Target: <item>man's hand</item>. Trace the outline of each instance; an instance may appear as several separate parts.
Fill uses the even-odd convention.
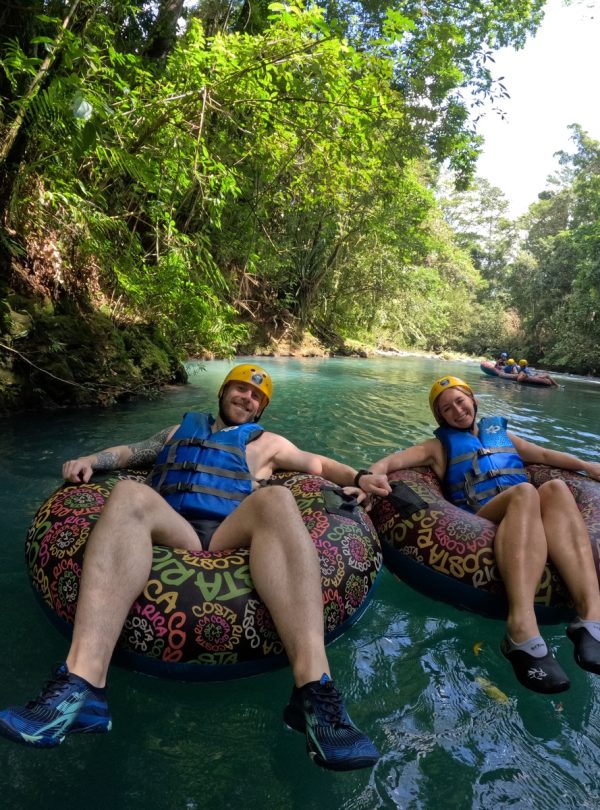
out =
[[[90,479],[93,473],[93,468],[89,457],[85,457],[67,461],[63,464],[62,471],[63,478],[67,481],[75,483],[87,483]]]

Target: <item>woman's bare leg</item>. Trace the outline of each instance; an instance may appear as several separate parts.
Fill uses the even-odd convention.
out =
[[[482,507],[477,514],[496,523],[498,528],[494,542],[494,553],[500,574],[505,585],[509,607],[507,622],[507,631],[513,642],[520,643],[540,633],[534,611],[534,598],[547,560],[548,552],[537,491],[531,484],[523,483],[515,486],[498,495]]]

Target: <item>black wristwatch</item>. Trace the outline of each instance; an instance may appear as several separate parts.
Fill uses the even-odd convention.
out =
[[[360,487],[360,478],[365,475],[372,475],[371,471],[364,469],[359,469],[354,478],[354,479],[353,483],[355,487]]]

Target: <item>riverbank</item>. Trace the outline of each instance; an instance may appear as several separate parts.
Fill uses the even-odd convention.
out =
[[[387,342],[372,344],[350,339],[338,342],[334,345],[327,345],[308,332],[298,339],[291,339],[287,337],[279,340],[273,339],[266,345],[257,345],[242,354],[263,357],[361,357],[365,358],[381,356],[400,357],[404,356],[408,357],[412,356],[433,359],[437,358],[449,360],[476,360],[480,361],[484,359],[457,352],[446,351],[438,353],[424,350],[401,348]]]
[[[185,368],[172,345],[151,324],[118,322],[99,311],[82,312],[74,308],[56,306],[48,299],[37,301],[13,294],[7,304],[0,337],[0,416],[29,411],[67,408],[106,407],[133,397],[150,395],[168,384],[183,384],[188,380]]]
[[[167,385],[182,385],[188,381],[185,366],[172,347],[148,324],[118,324],[100,313],[58,313],[50,308],[34,307],[28,302],[28,311],[18,313],[12,310],[11,330],[0,339],[0,417],[27,411],[68,408],[108,407],[127,399],[150,397]],[[243,356],[270,357],[343,357],[368,358],[381,356],[437,358],[447,360],[477,360],[470,356],[453,352],[434,353],[423,350],[401,348],[388,343],[370,344],[354,340],[338,341],[328,346],[307,331],[301,338],[272,339],[268,344],[244,347]],[[205,363],[217,358],[206,354],[190,358]]]

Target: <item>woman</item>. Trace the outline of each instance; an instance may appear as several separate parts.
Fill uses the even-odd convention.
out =
[[[520,683],[536,692],[555,693],[569,688],[569,680],[540,635],[534,611],[534,598],[547,558],[551,559],[568,587],[579,616],[566,630],[573,644],[576,663],[584,669],[600,675],[600,593],[588,532],[571,492],[563,481],[554,479],[536,488],[531,485],[523,465],[527,463],[541,463],[569,470],[579,470],[600,481],[600,464],[583,461],[570,454],[546,449],[506,431],[506,419],[498,416],[484,418],[476,422],[477,402],[469,385],[457,377],[447,376],[439,379],[432,386],[429,397],[430,406],[439,425],[434,438],[381,459],[369,468],[373,474],[389,474],[399,469],[429,465],[444,483],[446,496],[457,506],[494,522],[497,526],[494,547],[495,558],[506,589],[508,601],[507,631],[500,649],[510,662]]]
[[[555,387],[560,387],[558,383],[546,372],[535,372],[530,369],[528,365],[528,361],[522,358],[519,362],[517,381],[520,382],[527,382],[528,378],[534,377],[549,383]]]

